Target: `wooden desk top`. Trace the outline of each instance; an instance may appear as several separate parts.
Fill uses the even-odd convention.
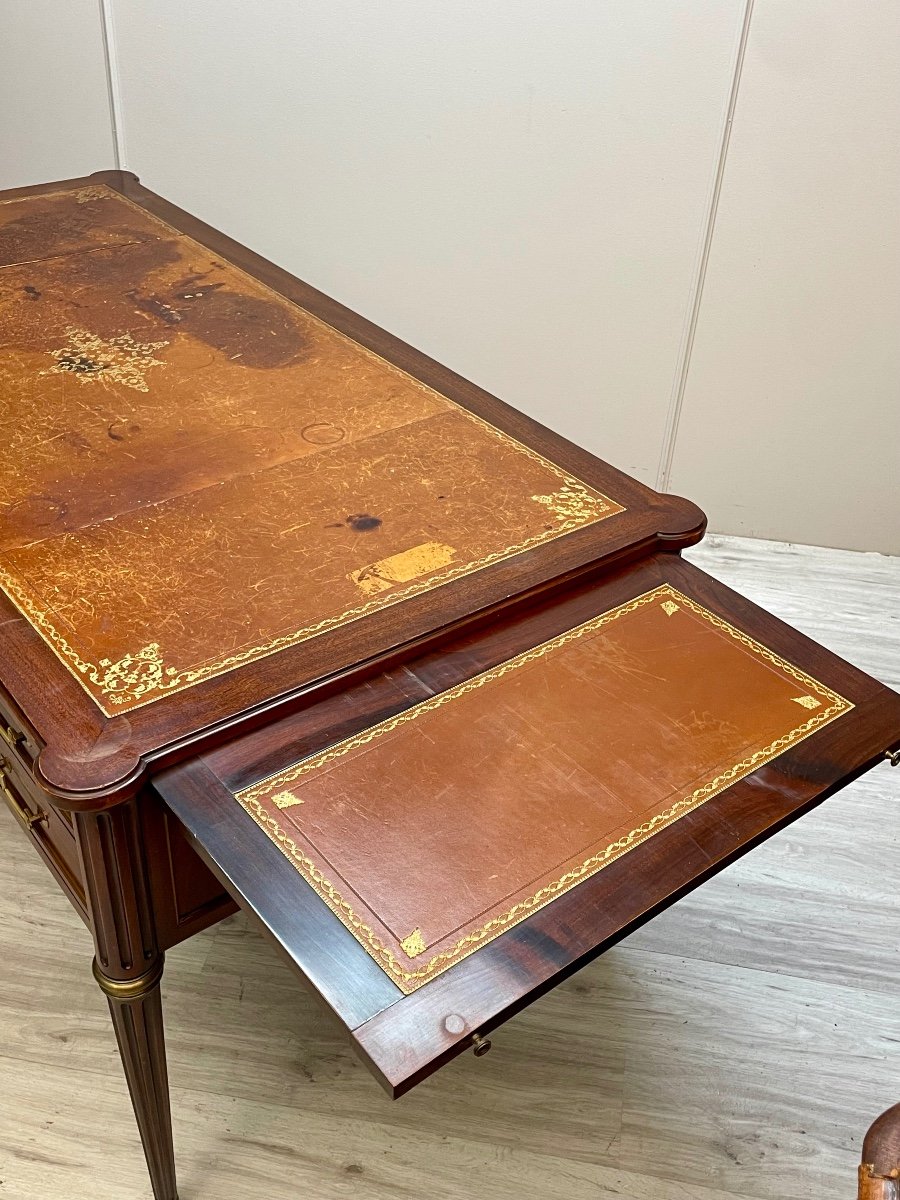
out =
[[[900,697],[681,560],[676,551],[701,537],[705,518],[690,502],[657,494],[549,432],[141,187],[133,177],[118,172],[0,196],[0,395],[7,450],[0,474],[0,709],[18,780],[77,810],[110,808],[153,779],[136,804],[75,819],[97,923],[131,920],[113,895],[145,853],[138,816],[164,801],[229,893],[253,914],[346,1027],[355,1045],[393,1095],[405,1090],[673,899],[880,760],[900,739]],[[147,895],[127,910],[144,929],[155,926]]]
[[[38,765],[44,784],[58,793],[98,792],[134,783],[149,763],[189,740],[315,683],[616,555],[668,539],[677,546],[700,536],[703,514],[678,498],[660,497],[528,421],[147,192],[128,174],[111,174],[5,194],[0,200],[0,322],[5,334],[0,366],[0,411],[6,450],[0,469],[0,586],[21,620],[0,627],[10,665],[2,682],[46,745]]]

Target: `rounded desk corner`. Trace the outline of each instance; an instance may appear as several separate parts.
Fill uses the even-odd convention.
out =
[[[99,184],[105,184],[123,192],[127,186],[140,183],[139,177],[134,172],[122,169],[114,169],[110,168],[92,172],[89,177],[93,181]]]
[[[42,748],[33,766],[35,780],[51,796],[56,807],[72,812],[99,811],[113,807],[136,793],[143,783],[147,773],[146,763],[126,745],[105,754],[97,742],[94,751],[86,751],[76,755],[60,753],[52,744]]]
[[[707,530],[708,518],[702,509],[692,501],[678,495],[662,494],[659,506],[660,524],[656,535],[666,549],[681,549],[695,544],[703,538]]]

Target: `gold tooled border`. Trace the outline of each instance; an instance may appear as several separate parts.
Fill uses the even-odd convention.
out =
[[[555,899],[664,828],[853,708],[854,704],[672,586],[665,583],[409,709],[234,794],[236,799],[406,995]],[[458,940],[450,949],[437,954],[418,970],[407,970],[295,841],[261,805],[259,798],[277,791],[309,772],[375,739],[566,645],[643,606],[667,599],[681,605],[786,673],[827,702],[827,706],[794,729],[739,762],[538,891]]]
[[[425,592],[625,511],[625,506],[599,492],[526,445],[344,333],[226,258],[227,266],[248,281],[253,290],[277,297],[279,301],[304,313],[304,317],[429,395],[435,396],[514,451],[541,465],[559,481],[564,496],[557,528],[542,532],[498,551],[415,582],[400,591],[377,596],[366,603],[235,654],[211,660],[197,667],[181,670],[163,663],[155,641],[130,653],[117,664],[104,660],[98,664],[84,659],[54,624],[50,613],[40,608],[21,580],[0,565],[0,587],[68,669],[94,703],[108,717],[133,710],[257,660]],[[82,196],[86,199],[112,198],[139,211],[145,218],[208,254],[214,253],[207,246],[173,226],[126,195],[102,184],[0,200],[3,205],[62,195]],[[119,686],[121,679],[115,669],[141,662],[148,664],[147,676],[152,671],[153,685],[139,684],[130,694]]]

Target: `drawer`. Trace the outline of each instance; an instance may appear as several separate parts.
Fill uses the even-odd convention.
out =
[[[55,806],[35,779],[33,768],[42,744],[6,695],[0,694],[0,796],[37,849],[82,918],[89,924],[85,889],[73,814]],[[235,911],[235,904],[191,846],[178,821],[151,792],[141,797],[141,811],[153,891],[153,903],[160,945],[165,950]]]
[[[40,749],[40,743],[6,695],[0,694],[0,755],[18,763],[30,771]]]
[[[14,755],[7,742],[0,750],[0,793],[5,803],[38,850],[81,916],[86,919],[85,891],[82,879],[76,838],[70,815],[52,805],[18,755]]]

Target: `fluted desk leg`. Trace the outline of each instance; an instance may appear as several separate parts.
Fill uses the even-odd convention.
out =
[[[105,811],[77,813],[76,825],[92,920],[96,954],[93,966],[94,977],[106,995],[156,1200],[177,1200],[177,1193],[160,986],[165,958],[158,946],[137,801],[131,800]]]
[[[160,986],[163,969],[163,955],[150,972],[130,982],[122,983],[105,976],[94,960],[94,976],[107,997],[118,1044],[156,1200],[177,1200],[172,1132]]]

